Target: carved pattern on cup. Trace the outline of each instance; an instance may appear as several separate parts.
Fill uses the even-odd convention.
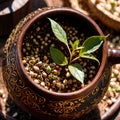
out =
[[[27,87],[26,86],[23,82],[18,76],[15,63],[15,56],[10,54],[9,59],[10,57],[13,58],[8,60],[11,60],[12,66],[10,67],[5,67],[4,75],[6,76],[7,74],[6,81],[7,85],[10,92],[14,92],[11,94],[13,94],[21,100],[25,105],[30,106],[34,109],[37,110],[41,110],[41,105],[45,103],[46,99],[45,98],[40,96],[35,93],[30,89]],[[100,86],[104,87],[100,89],[99,88],[99,87],[94,88],[92,92],[93,93],[89,93],[85,96],[71,100],[65,101],[47,101],[49,103],[49,107],[53,112],[63,114],[67,114],[73,112],[78,111],[78,110],[82,104],[84,104],[85,101],[90,99],[90,97],[96,96],[90,104],[93,107],[96,102],[96,106],[99,101],[99,95],[97,95],[99,91],[100,90],[101,90],[101,94],[104,94],[107,88],[108,87],[103,86],[104,84],[105,79],[106,81],[106,76],[103,75],[104,79],[101,84]],[[85,108],[83,109],[82,109],[80,114],[84,114],[89,109]],[[13,47],[14,48],[13,51],[14,51],[15,48]],[[11,52],[13,53],[15,52]],[[46,105],[45,106],[46,108]]]
[[[9,58],[7,62],[9,64],[5,66],[7,67],[4,67],[3,72],[4,70],[4,79],[7,85],[7,87],[9,90],[10,94],[11,94],[15,97],[20,97],[18,98],[17,99],[21,100],[24,104],[29,105],[35,109],[38,110],[40,110],[39,104],[44,104],[46,100],[44,97],[38,95],[32,90],[24,84],[24,83],[20,78],[17,72],[16,61],[15,53],[16,51],[16,46],[11,45],[9,48],[11,48],[10,51],[10,53],[8,53],[8,58]]]

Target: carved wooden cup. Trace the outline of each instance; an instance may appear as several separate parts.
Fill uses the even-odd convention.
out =
[[[106,91],[109,84],[110,77],[111,71],[111,66],[116,63],[120,63],[120,50],[110,49],[107,46],[107,41],[105,41],[102,47],[100,52],[101,58],[101,64],[99,68],[98,72],[90,84],[83,88],[74,92],[68,93],[62,93],[52,92],[41,87],[36,85],[28,75],[26,72],[22,62],[22,42],[29,28],[31,29],[34,24],[38,21],[42,24],[47,22],[44,20],[48,17],[52,18],[56,18],[56,17],[67,22],[68,22],[75,27],[79,27],[81,32],[82,32],[88,36],[95,35],[103,35],[102,31],[101,30],[97,24],[90,18],[84,15],[78,11],[68,8],[45,8],[43,9],[39,9],[31,13],[21,20],[14,30],[13,30],[6,43],[4,49],[4,55],[5,59],[3,61],[3,77],[8,91],[10,95],[17,104],[26,111],[30,113],[36,117],[40,119],[49,119],[47,120],[53,119],[57,120],[68,119],[75,119],[90,112],[100,101],[104,95]]]

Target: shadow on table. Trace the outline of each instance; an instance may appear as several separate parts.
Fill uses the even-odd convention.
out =
[[[96,108],[95,108],[89,113],[83,116],[78,119],[75,120],[101,120],[100,112],[97,106]]]

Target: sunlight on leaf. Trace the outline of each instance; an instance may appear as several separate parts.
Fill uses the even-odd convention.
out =
[[[80,64],[76,63],[74,64],[72,64],[68,66],[68,68],[70,72],[73,76],[74,77],[78,80],[83,84],[84,84],[84,73]]]
[[[57,39],[62,42],[66,45],[68,45],[68,43],[66,33],[63,29],[58,23],[53,20],[49,18],[48,18],[50,21],[52,30]]]
[[[100,64],[99,60],[94,56],[91,54],[82,54],[81,56],[82,58],[86,58],[94,60],[98,62],[98,64]]]
[[[87,38],[82,45],[83,48],[82,48],[80,52],[80,56],[83,54],[87,54],[92,53],[98,49],[99,49],[99,48],[103,42],[106,37],[107,36],[94,36]]]

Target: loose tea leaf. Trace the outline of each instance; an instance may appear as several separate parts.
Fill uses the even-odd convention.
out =
[[[59,50],[55,48],[50,48],[50,53],[53,60],[56,64],[63,66],[67,65],[68,63],[67,57],[65,57],[65,55]]]
[[[49,74],[51,71],[51,67],[49,66],[46,67],[46,72]]]
[[[108,90],[108,92],[114,92],[112,91],[117,92],[115,91],[120,92],[120,87],[112,87],[114,88],[109,87]]]
[[[68,68],[72,75],[83,84],[84,82],[84,73],[82,68],[80,64],[76,63],[74,64],[68,65]]]

